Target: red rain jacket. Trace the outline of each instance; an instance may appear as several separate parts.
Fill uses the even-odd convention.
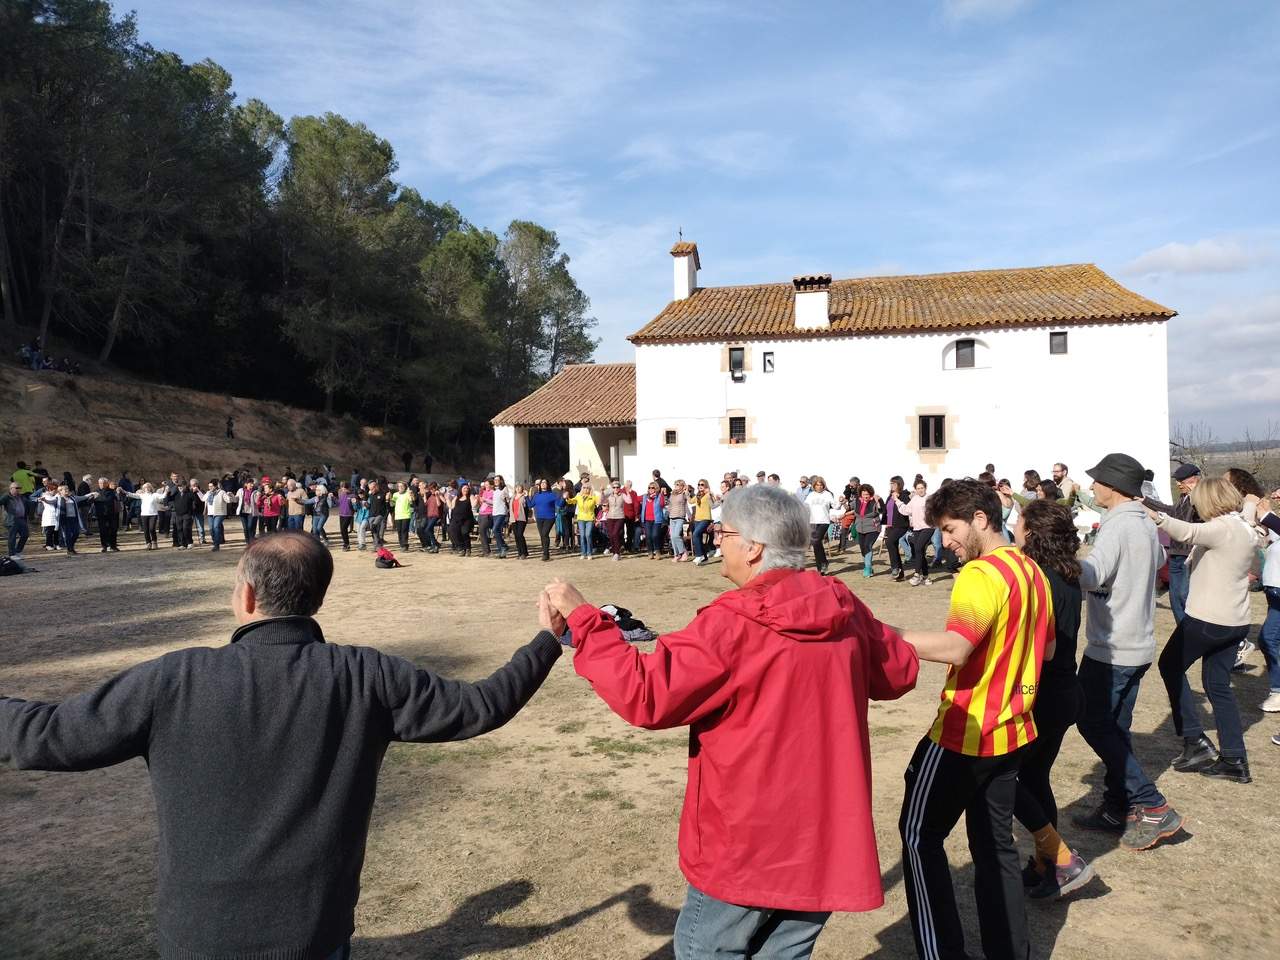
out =
[[[691,885],[720,900],[746,906],[807,911],[864,911],[882,906],[883,896],[871,806],[871,768],[867,721],[868,699],[896,699],[914,687],[919,665],[914,649],[872,615],[841,581],[806,571],[772,570],[703,607],[688,628],[660,637],[652,654],[642,654],[624,641],[611,617],[585,603],[569,617],[577,671],[618,715],[631,724],[652,729],[691,725],[687,783],[679,835],[680,867]]]

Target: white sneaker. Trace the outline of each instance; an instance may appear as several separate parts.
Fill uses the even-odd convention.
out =
[[[924,577],[920,585],[925,586],[931,586],[934,582],[928,577]]]
[[[706,562],[706,557],[696,557],[692,562],[696,565],[701,565]]]
[[[616,562],[621,560],[621,556],[618,554],[614,554],[612,559]]]
[[[918,586],[922,583],[922,578],[918,575],[913,575],[908,583],[913,587]]]
[[[1261,705],[1261,711],[1271,713],[1280,713],[1280,691],[1275,692],[1271,692],[1267,698]]]
[[[714,553],[714,558],[721,558],[722,554],[721,549],[717,548]]]
[[[1256,643],[1247,639],[1239,642],[1236,660],[1233,666],[1233,671],[1242,671],[1248,669],[1249,665],[1247,661],[1248,656],[1257,649]]]

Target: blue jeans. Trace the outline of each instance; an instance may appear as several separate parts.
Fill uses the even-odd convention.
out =
[[[1264,592],[1268,606],[1268,611],[1259,635],[1259,645],[1262,650],[1266,663],[1271,693],[1280,692],[1280,587],[1266,586]]]
[[[1186,568],[1186,556],[1170,555],[1168,559],[1169,593],[1170,604],[1176,624],[1180,623],[1185,615],[1185,606],[1189,593],[1189,583],[1190,575]]]
[[[439,544],[436,538],[434,530],[440,523],[440,518],[437,516],[426,517],[423,533],[428,549],[433,550],[438,549]]]
[[[505,514],[494,514],[492,518],[492,534],[498,557],[504,557],[507,551],[507,547],[504,537],[503,532],[509,516]]]
[[[304,525],[305,517],[304,515],[291,515],[286,517],[287,529],[290,530],[302,530]]]
[[[683,541],[683,532],[685,520],[681,519],[672,519],[670,522],[670,540],[674,555],[678,557],[682,556],[687,552]]]
[[[580,543],[581,555],[585,557],[592,555],[592,536],[594,525],[594,521],[577,521]]]
[[[312,515],[312,527],[311,531],[312,535],[318,539],[325,540],[325,532],[324,528],[328,518],[328,514],[321,514],[317,513]]]
[[[246,546],[253,541],[255,534],[257,517],[250,514],[241,514],[240,518]]]
[[[934,527],[931,540],[933,551],[933,564],[938,565],[942,547],[942,536],[940,527]]]
[[[351,945],[349,941],[330,955],[326,960],[350,960],[351,956]]]
[[[208,516],[209,536],[213,545],[213,549],[218,550],[225,539],[224,534],[224,525],[225,517],[216,515]]]
[[[811,956],[817,939],[829,917],[830,912],[812,912],[739,906],[721,901],[689,885],[685,903],[677,919],[674,938],[675,960],[705,960],[736,957],[775,960],[802,960]]]
[[[194,514],[193,518],[195,525],[199,532],[199,537],[202,542],[206,539],[206,528],[205,524],[206,518],[204,514]]]
[[[24,518],[17,518],[9,517],[8,522],[8,552],[10,555],[21,554],[29,536],[29,530],[28,521]]]
[[[74,551],[75,547],[80,532],[79,517],[67,517],[63,516],[60,521],[60,531],[62,536],[63,546],[70,551]]]
[[[1159,806],[1165,803],[1164,797],[1145,773],[1133,753],[1130,730],[1133,710],[1141,681],[1150,664],[1129,667],[1103,663],[1085,655],[1081,659],[1078,675],[1084,697],[1084,709],[1078,723],[1079,732],[1105,765],[1103,802],[1111,812],[1123,817],[1132,805]]]
[[[705,548],[703,537],[711,522],[706,520],[699,520],[694,522],[691,538],[693,552],[696,558],[705,558]]]
[[[653,555],[661,551],[662,547],[662,532],[665,524],[658,522],[653,522],[645,521],[644,526],[646,543],[650,554]]]

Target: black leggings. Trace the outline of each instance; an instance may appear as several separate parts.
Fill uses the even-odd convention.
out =
[[[909,533],[908,529],[891,527],[885,531],[885,541],[890,561],[890,568],[895,571],[901,571],[903,566],[900,548],[900,540]]]
[[[857,533],[859,548],[862,556],[865,558],[871,555],[878,537],[878,530],[873,532],[861,533]]]
[[[345,516],[339,515],[339,532],[344,549],[349,549],[350,543],[350,536],[353,524],[353,516]]]
[[[536,523],[541,544],[542,556],[544,560],[549,560],[550,556],[550,534],[555,525],[555,519],[537,519]]]
[[[828,564],[824,543],[829,524],[811,524],[811,544],[818,570],[825,569]]]
[[[522,520],[512,524],[513,536],[515,543],[518,557],[525,558],[529,556],[528,546],[525,537],[525,530],[527,522]]]
[[[933,528],[928,528],[912,531],[911,538],[914,564],[917,575],[921,577],[927,577],[929,568],[926,552],[926,548],[930,545],[933,535]]]
[[[1051,780],[1051,772],[1066,733],[1075,723],[1083,702],[1083,696],[1078,683],[1074,682],[1068,689],[1056,690],[1042,685],[1033,710],[1038,737],[1021,752],[1014,815],[1028,832],[1035,833],[1050,824],[1057,829],[1058,810]]]
[[[143,515],[140,519],[142,530],[144,534],[144,540],[147,545],[156,545],[158,541],[158,517],[154,515],[149,516]]]

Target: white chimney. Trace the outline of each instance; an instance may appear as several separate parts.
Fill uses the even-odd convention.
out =
[[[797,330],[826,329],[830,325],[829,302],[829,292],[832,279],[830,274],[795,276],[792,281],[795,291],[795,302],[794,306],[795,326]]]
[[[696,243],[682,240],[674,245],[670,251],[674,264],[674,300],[687,299],[697,287],[697,272],[700,268],[700,260]]]

